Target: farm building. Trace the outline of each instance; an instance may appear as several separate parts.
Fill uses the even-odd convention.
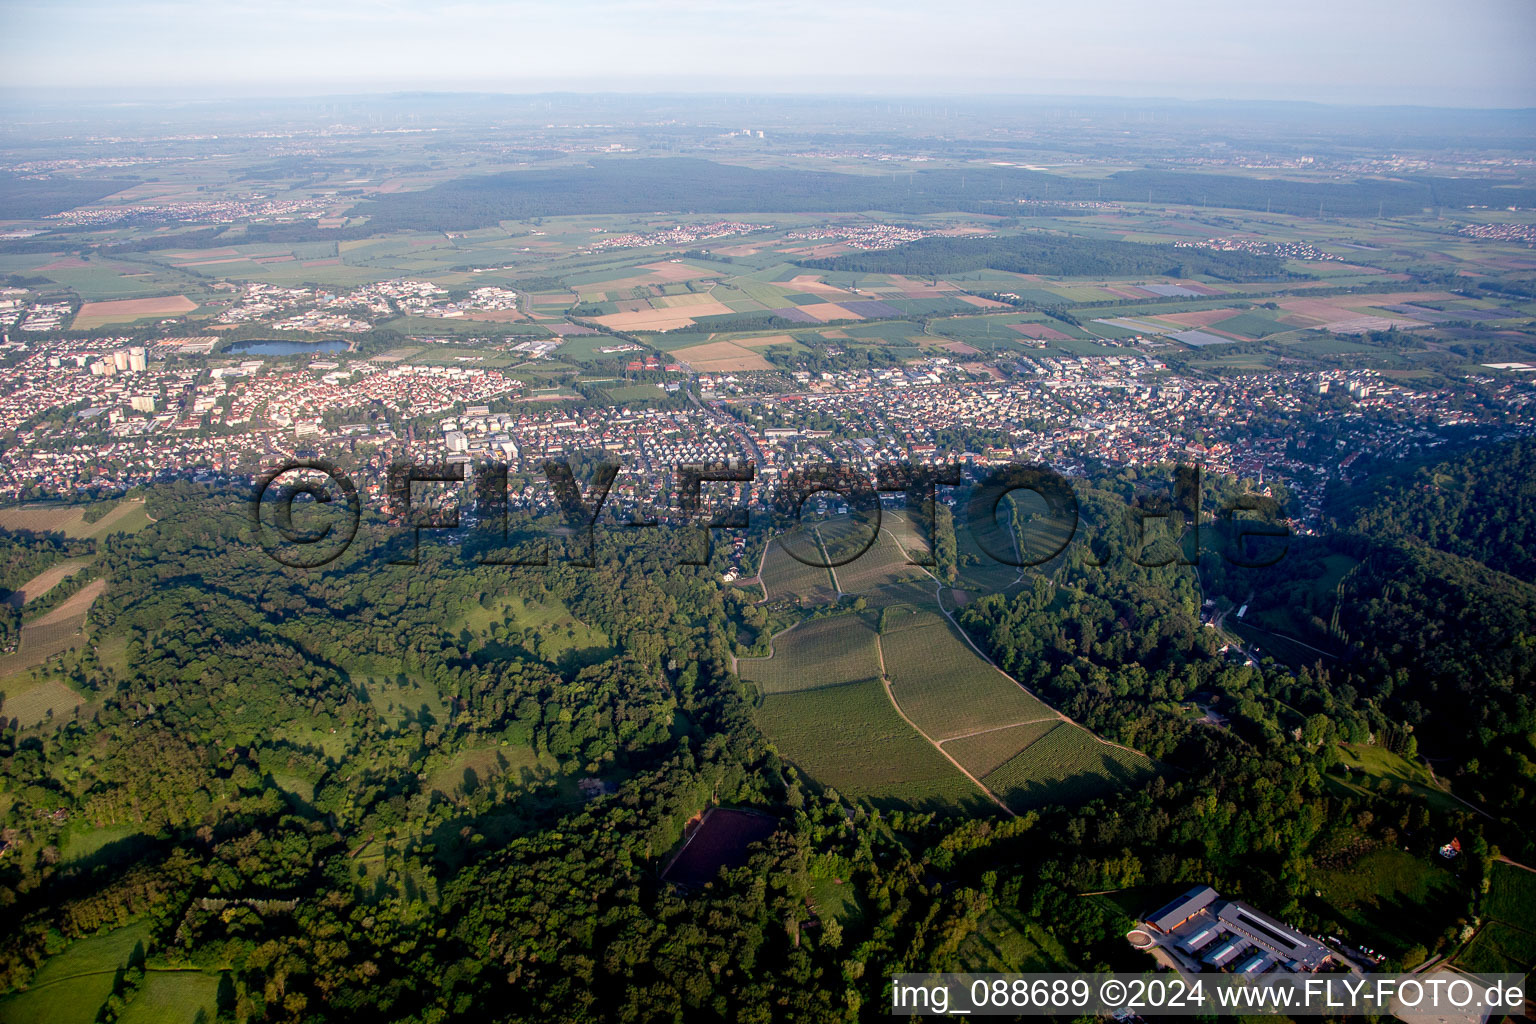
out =
[[[1218,898],[1217,892],[1209,886],[1198,886],[1191,889],[1148,918],[1147,923],[1161,932],[1170,932],[1194,916]]]
[[[1241,973],[1262,973],[1282,964],[1292,971],[1305,972],[1317,971],[1331,961],[1332,953],[1319,942],[1241,902],[1222,899],[1210,886],[1196,886],[1151,914],[1143,922],[1154,932],[1167,936],[1162,944],[1182,957],[1200,957],[1209,968],[1222,969],[1244,957],[1236,969]]]
[[[1216,946],[1211,952],[1204,957],[1204,962],[1212,967],[1220,968],[1231,962],[1248,946],[1243,937],[1235,936]]]

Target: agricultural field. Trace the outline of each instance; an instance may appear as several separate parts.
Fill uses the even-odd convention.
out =
[[[36,576],[22,584],[6,598],[6,602],[15,607],[22,607],[27,603],[44,595],[66,579],[90,564],[91,559],[70,559],[55,564],[44,570]]]
[[[768,600],[792,599],[801,604],[820,604],[835,601],[838,596],[830,574],[826,568],[806,564],[792,557],[775,540],[769,543],[762,565],[760,578]]]
[[[106,579],[97,579],[87,584],[69,598],[34,621],[23,624],[18,651],[0,658],[0,680],[46,661],[52,656],[79,644],[83,637],[83,629],[89,607],[105,588]]]
[[[1536,963],[1536,933],[1501,921],[1492,921],[1481,926],[1469,944],[1456,958],[1455,965],[1474,973],[1507,973],[1526,974]]]
[[[51,720],[63,720],[77,707],[85,703],[85,698],[53,676],[36,677],[29,674],[16,674],[0,680],[0,714],[15,721],[23,728],[29,728]]]
[[[881,675],[876,634],[861,615],[841,614],[804,622],[776,635],[772,641],[773,654],[770,658],[740,660],[737,672],[742,678],[757,683],[765,694],[784,693],[877,678]]]
[[[865,799],[878,806],[932,809],[962,807],[973,813],[986,813],[995,806],[939,752],[903,722],[877,679],[838,686],[765,696],[756,716],[759,726],[784,756],[814,781],[849,798]]]
[[[98,539],[117,532],[134,533],[151,523],[142,500],[137,499],[124,499],[94,523],[84,521],[85,505],[45,504],[21,505],[0,509],[0,529],[40,533],[57,532],[74,539],[87,538]]]
[[[1495,860],[1491,869],[1488,892],[1481,901],[1480,912],[1485,921],[1468,945],[1455,959],[1456,965],[1470,971],[1481,973],[1526,973],[1536,969],[1536,871]]]
[[[945,752],[958,761],[976,777],[981,778],[995,771],[1033,743],[1039,740],[1052,730],[1062,725],[1062,720],[1053,714],[1037,721],[997,728],[942,742]]]
[[[884,667],[897,702],[914,723],[935,740],[944,740],[985,729],[1054,717],[1052,710],[971,649],[952,624],[942,621],[912,629],[902,629],[880,636]]]
[[[181,315],[195,311],[199,304],[179,294],[168,296],[84,303],[76,314],[72,326],[74,330],[89,330],[116,323],[130,323],[137,320]]]
[[[1145,757],[1099,741],[1090,733],[1074,724],[1064,723],[982,778],[983,783],[1016,810],[1051,804],[1077,805],[1107,795],[1117,789],[1146,777],[1152,772],[1152,763]]]
[[[891,533],[882,529],[872,545],[851,562],[833,569],[839,590],[844,593],[868,595],[905,581],[932,583],[932,579],[923,568],[909,563],[908,557]]]

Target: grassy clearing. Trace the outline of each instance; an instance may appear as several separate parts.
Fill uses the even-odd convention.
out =
[[[1342,744],[1339,749],[1340,755],[1339,766],[1351,769],[1344,777],[1346,784],[1358,791],[1381,792],[1396,791],[1405,785],[1427,803],[1441,811],[1461,810],[1465,807],[1441,785],[1424,765],[1410,761],[1379,746],[1358,744]]]
[[[801,623],[773,638],[773,654],[771,658],[741,660],[738,671],[742,678],[758,683],[765,694],[783,693],[879,677],[879,659],[876,634],[859,615],[845,614]]]
[[[995,771],[1029,746],[1063,723],[1054,716],[1047,719],[1015,725],[944,742],[944,750],[975,776],[981,778]]]
[[[1104,796],[1120,787],[1145,777],[1151,770],[1151,763],[1144,757],[1098,741],[1087,731],[1073,724],[1064,724],[1028,746],[1000,767],[983,778],[983,783],[1016,810],[1051,804],[1076,805]]]
[[[0,1000],[0,1024],[33,1024],[44,1021],[54,1024],[93,1024],[100,1008],[112,991],[115,971],[127,963],[136,946],[150,943],[150,925],[146,922],[141,922],[100,935],[76,941],[46,961],[33,977],[26,990]]]
[[[198,1021],[212,1021],[217,1013],[218,975],[196,970],[148,970],[137,993],[118,1018],[119,1024],[193,1024]]]
[[[846,796],[865,799],[878,806],[930,810],[961,808],[980,814],[993,806],[965,776],[901,720],[878,681],[870,680],[833,687],[767,696],[757,714],[758,724],[782,754],[813,780]]]
[[[70,832],[63,845],[61,853],[61,862],[67,864],[90,858],[112,844],[127,839],[144,834],[134,825],[107,825]]]
[[[1021,973],[1058,971],[1071,966],[1069,958],[1057,940],[1017,909],[1000,907],[990,911],[982,917],[976,930],[962,942],[956,954],[957,970],[969,972]]]
[[[471,792],[491,779],[512,773],[553,773],[558,770],[558,765],[551,757],[540,758],[532,747],[522,744],[505,744],[465,748],[458,752],[430,773],[421,788],[426,792],[435,791],[450,795]]]
[[[1320,898],[1350,933],[1344,937],[1363,941],[1389,955],[1398,956],[1416,944],[1430,945],[1434,936],[1465,904],[1467,897],[1450,872],[1426,859],[1398,849],[1379,849],[1366,854],[1345,868],[1313,870],[1310,879],[1313,888],[1322,894]]]
[[[857,897],[856,887],[846,879],[839,883],[830,877],[820,877],[812,879],[811,900],[819,920],[835,919],[844,924],[861,919],[863,912]]]
[[[1053,711],[979,656],[947,620],[912,629],[901,629],[881,637],[885,669],[898,703],[915,724],[935,740],[943,740],[979,730],[1054,716]]]

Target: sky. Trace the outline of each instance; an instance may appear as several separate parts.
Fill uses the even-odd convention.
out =
[[[566,0],[498,3],[428,0],[0,0],[0,89],[11,94],[73,90],[139,95],[166,90],[214,98],[424,90],[513,92],[572,91],[679,91],[917,95],[1007,94],[1263,100],[1482,107],[1536,107],[1536,0],[1055,0],[957,0],[915,3],[904,0]]]

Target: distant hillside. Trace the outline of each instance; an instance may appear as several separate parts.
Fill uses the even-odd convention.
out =
[[[1536,580],[1536,440],[1524,439],[1504,444],[1480,447],[1445,460],[1392,473],[1365,489],[1346,496],[1338,513],[1339,522],[1375,539],[1393,542],[1414,542],[1469,558],[1527,581]]]
[[[369,216],[369,234],[398,230],[470,230],[510,219],[596,213],[687,211],[700,213],[880,211],[915,214],[955,210],[1020,215],[1019,199],[1056,202],[1108,200],[1270,210],[1277,213],[1346,215],[1409,214],[1437,205],[1536,205],[1536,189],[1496,189],[1485,183],[1430,178],[1317,183],[1169,171],[1128,171],[1093,180],[1068,178],[1019,168],[974,168],[880,175],[740,167],[691,158],[620,158],[595,160],[590,166],[529,170],[455,179],[418,192],[395,193],[358,206],[356,213]]]
[[[0,220],[24,220],[41,218],[86,204],[139,183],[134,179],[83,179],[58,177],[36,178],[0,173]]]
[[[1163,275],[1178,277],[1206,275],[1230,279],[1278,278],[1285,275],[1281,258],[1239,252],[1207,251],[1161,245],[1062,236],[1036,231],[1021,235],[993,237],[930,237],[888,250],[856,253],[824,259],[803,261],[804,266],[821,270],[866,273],[894,273],[920,277],[955,274],[987,268],[1020,273],[1072,276]]]

